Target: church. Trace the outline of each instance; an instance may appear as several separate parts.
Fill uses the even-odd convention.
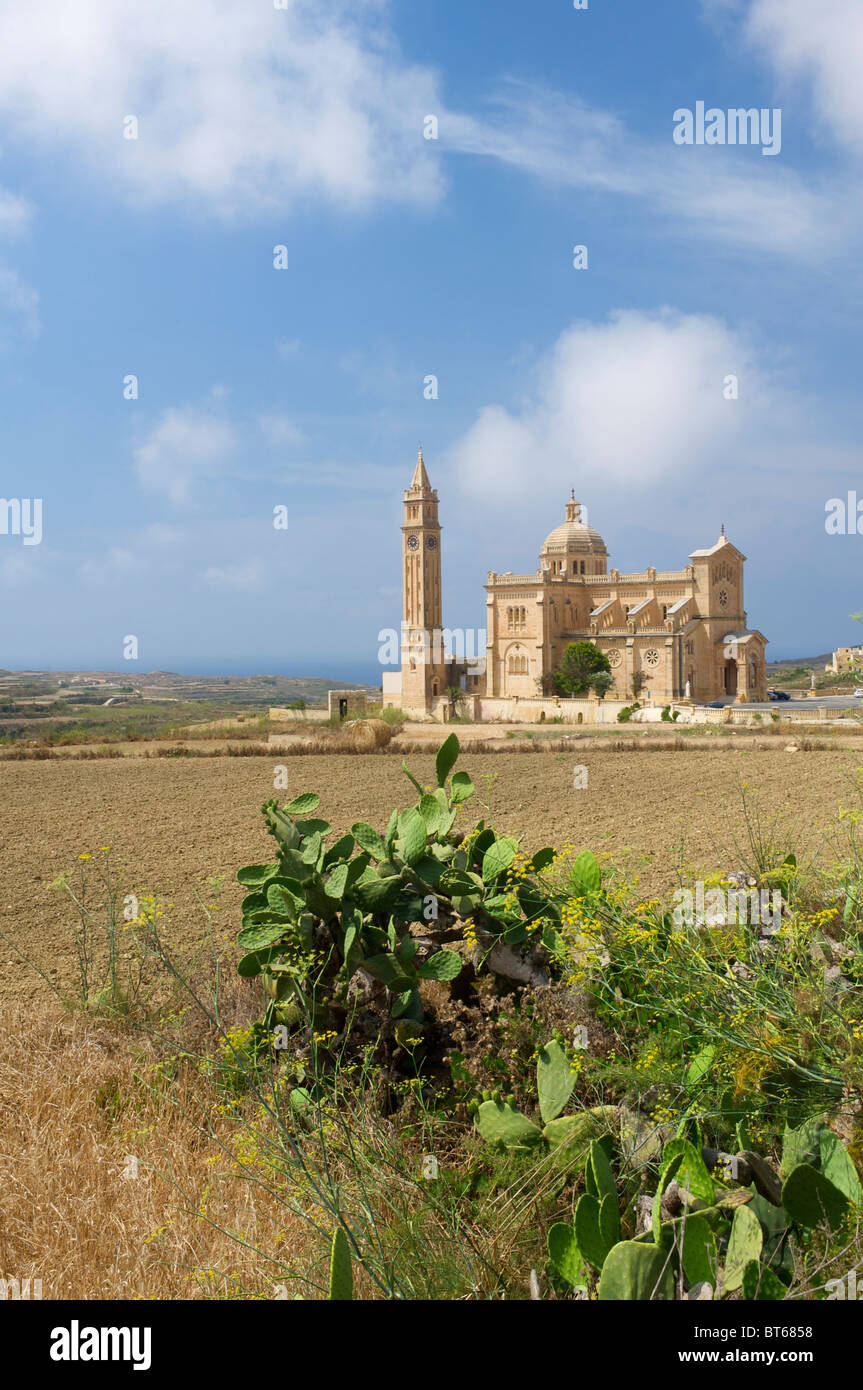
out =
[[[443,627],[441,577],[441,533],[438,492],[431,487],[421,448],[411,482],[403,496],[401,672],[384,675],[384,702],[414,714],[446,718],[454,686],[461,690],[460,709],[476,718],[508,718],[513,704],[537,706],[527,717],[545,718],[539,708],[569,704],[554,700],[552,678],[569,643],[591,641],[607,656],[613,683],[604,701],[633,702],[633,681],[640,686],[639,701],[653,705],[733,697],[742,702],[766,699],[765,635],[747,625],[743,591],[744,556],[722,532],[713,546],[692,551],[681,570],[626,572],[611,567],[603,537],[589,524],[573,494],[564,507],[564,519],[544,538],[534,574],[488,571],[485,626],[481,638],[485,652],[454,652],[453,633]]]

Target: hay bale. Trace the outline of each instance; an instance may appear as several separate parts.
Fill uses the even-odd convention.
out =
[[[352,745],[368,751],[387,746],[393,737],[393,728],[384,721],[379,719],[362,719],[355,721],[350,730],[350,737]]]

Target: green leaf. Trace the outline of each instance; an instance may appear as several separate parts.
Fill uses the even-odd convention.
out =
[[[296,895],[282,883],[275,882],[270,884],[267,890],[267,906],[275,912],[288,916],[291,920],[295,920],[297,914],[305,905],[303,898]]]
[[[671,1301],[674,1297],[674,1282],[672,1262],[661,1247],[632,1241],[622,1241],[614,1246],[603,1265],[598,1298],[602,1301],[647,1301],[654,1299]]]
[[[677,1138],[668,1142],[663,1151],[663,1161],[664,1169],[661,1181],[661,1187],[663,1191],[672,1177],[676,1177],[679,1186],[696,1198],[708,1204],[712,1204],[715,1197],[714,1185],[701,1154],[690,1141],[683,1138]]]
[[[419,812],[425,823],[427,834],[435,834],[440,822],[442,810],[439,803],[435,796],[429,793],[424,793],[420,799]]]
[[[683,1226],[683,1235],[682,1258],[684,1273],[690,1285],[707,1282],[716,1288],[717,1249],[715,1236],[707,1220],[695,1213],[689,1213]]]
[[[532,871],[537,873],[541,872],[551,864],[555,857],[555,850],[550,847],[545,847],[532,854],[530,862],[532,866]]]
[[[403,1018],[408,1021],[421,1024],[423,1019],[423,1011],[421,998],[417,990],[410,990],[399,995],[393,1005],[391,1012],[393,1019]]]
[[[237,968],[238,974],[244,978],[253,978],[258,976],[266,969],[274,955],[278,952],[268,949],[250,951],[240,959]]]
[[[338,1227],[334,1232],[331,1251],[329,1294],[329,1301],[349,1301],[353,1299],[352,1263],[349,1244],[342,1228]]]
[[[564,1280],[574,1287],[586,1287],[588,1276],[587,1266],[578,1248],[574,1227],[564,1223],[557,1223],[548,1231],[547,1244],[549,1259]]]
[[[245,917],[254,911],[266,908],[268,904],[266,894],[262,892],[255,892],[244,897],[241,904],[241,915]]]
[[[368,958],[364,962],[364,968],[394,993],[401,994],[415,987],[416,975],[410,966],[406,966],[391,953],[382,953]]]
[[[403,845],[403,856],[408,865],[414,865],[422,858],[426,850],[427,833],[426,824],[419,812],[414,809],[409,809],[399,819],[399,835]]]
[[[590,1184],[588,1190],[592,1190],[598,1199],[608,1195],[614,1196],[616,1202],[616,1184],[609,1160],[603,1144],[598,1139],[591,1142],[586,1168],[586,1176],[589,1172]]]
[[[315,793],[305,793],[297,796],[282,808],[285,812],[291,815],[306,815],[315,811],[320,804],[321,797]]]
[[[391,910],[401,891],[401,883],[399,877],[381,878],[372,868],[367,868],[353,885],[351,894],[360,904],[366,912],[379,913]]]
[[[316,865],[318,860],[321,856],[322,844],[322,836],[318,833],[313,833],[307,840],[304,845],[301,854],[302,862],[308,865]]]
[[[827,1127],[822,1119],[815,1118],[794,1129],[786,1127],[783,1139],[782,1162],[782,1172],[784,1177],[788,1177],[797,1166],[803,1164],[816,1165],[820,1163],[820,1148],[821,1134]]]
[[[346,834],[337,841],[327,852],[324,859],[324,868],[328,868],[337,863],[349,860],[354,848],[355,841],[352,835]]]
[[[485,884],[494,882],[504,873],[514,858],[517,851],[517,842],[510,838],[502,837],[493,842],[484,853],[482,863],[482,879]]]
[[[449,981],[454,979],[461,973],[463,962],[460,956],[454,951],[441,950],[431,957],[417,969],[417,974],[420,978],[439,981]]]
[[[576,891],[582,894],[597,892],[601,885],[601,872],[599,864],[595,856],[591,851],[585,850],[577,857],[572,866],[570,874],[570,880]]]
[[[279,863],[269,863],[267,864],[255,864],[243,867],[237,872],[237,879],[240,884],[251,887],[261,887],[279,874]]]
[[[686,1077],[686,1084],[691,1086],[697,1083],[711,1070],[717,1048],[712,1044],[707,1044],[699,1050],[687,1068]]]
[[[537,1063],[537,1079],[540,1111],[543,1122],[547,1122],[559,1116],[572,1095],[575,1083],[575,1076],[564,1048],[556,1041],[551,1041],[540,1050]]]
[[[407,767],[406,763],[403,758],[402,769],[413,785],[420,796],[423,794],[423,788]]]
[[[245,951],[255,952],[284,939],[289,933],[289,928],[283,923],[263,923],[246,926],[238,933],[237,942]]]
[[[614,1122],[614,1108],[610,1106],[600,1107],[591,1110],[579,1111],[548,1122],[544,1127],[542,1132],[551,1150],[565,1150],[567,1158],[574,1160],[582,1155],[589,1147],[590,1142],[608,1125]]]
[[[744,1299],[751,1301],[783,1301],[786,1293],[785,1287],[775,1273],[767,1265],[760,1265],[756,1259],[748,1263],[743,1271],[742,1290]]]
[[[863,1206],[863,1190],[853,1161],[837,1135],[828,1129],[821,1132],[820,1141],[821,1168],[825,1177],[855,1206]]]
[[[412,962],[416,955],[419,948],[417,943],[410,935],[406,935],[402,939],[395,953],[400,960],[408,964]]]
[[[360,846],[364,850],[379,862],[387,858],[387,851],[383,839],[372,826],[364,822],[358,822],[351,827],[351,833],[353,837]]]
[[[391,854],[397,832],[398,822],[398,809],[393,809],[384,834],[384,843],[387,855]]]
[[[722,1286],[724,1292],[733,1292],[741,1287],[745,1267],[752,1261],[757,1261],[761,1253],[763,1238],[761,1226],[756,1215],[745,1204],[736,1209],[732,1224],[725,1264]]]
[[[436,756],[436,770],[438,787],[444,787],[447,778],[459,755],[460,747],[459,742],[455,734],[451,734],[440,747]]]
[[[453,804],[457,805],[467,800],[475,792],[475,787],[467,773],[463,772],[458,772],[453,775],[450,786],[450,793]]]
[[[298,832],[305,838],[313,834],[320,834],[323,838],[332,831],[332,826],[326,821],[319,819],[304,819],[295,822],[295,826]]]
[[[472,893],[482,886],[476,876],[471,876],[466,872],[458,869],[448,868],[442,874],[440,880],[440,889],[450,897]]]
[[[836,1229],[842,1224],[849,1205],[847,1196],[824,1175],[808,1164],[800,1164],[789,1175],[782,1188],[782,1203],[792,1220],[805,1227],[814,1228],[826,1221],[832,1229]]]
[[[600,1235],[609,1250],[620,1241],[620,1215],[616,1193],[604,1196],[600,1201],[599,1222]]]
[[[348,882],[348,865],[344,863],[339,863],[324,881],[324,889],[328,897],[339,900],[343,897]]]
[[[509,1148],[524,1148],[531,1147],[541,1141],[542,1135],[540,1129],[526,1117],[512,1107],[501,1102],[492,1100],[481,1103],[474,1121],[482,1137],[489,1143],[500,1143]]]

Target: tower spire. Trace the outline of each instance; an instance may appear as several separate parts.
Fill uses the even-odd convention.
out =
[[[431,492],[431,487],[424,463],[422,444],[418,449],[417,461],[410,487],[410,491],[416,491]]]

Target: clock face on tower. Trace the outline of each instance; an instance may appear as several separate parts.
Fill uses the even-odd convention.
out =
[[[407,545],[410,550],[415,551],[419,548],[419,538],[413,534],[408,537]]]
[[[437,539],[433,536],[428,536],[426,543],[428,549],[433,551],[437,545]]]

